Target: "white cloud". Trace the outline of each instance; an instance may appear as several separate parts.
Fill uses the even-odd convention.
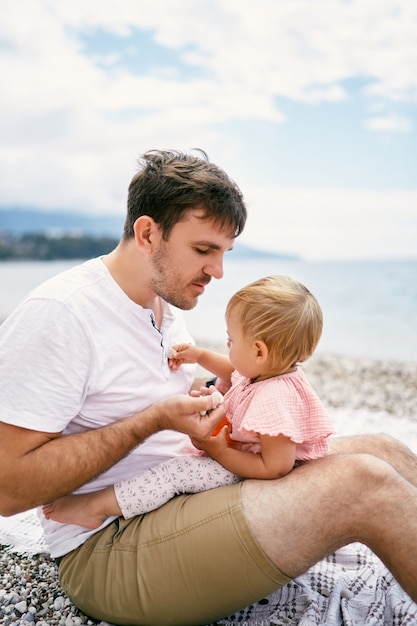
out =
[[[241,239],[252,246],[283,252],[296,253],[307,259],[348,259],[415,258],[417,235],[417,191],[397,191],[389,192],[329,189],[303,189],[272,187],[248,187],[244,191],[249,207],[248,225]]]
[[[152,30],[158,43],[178,51],[183,57],[209,72],[212,94],[203,94],[210,105],[219,88],[230,86],[230,101],[236,105],[242,100],[253,101],[252,115],[268,115],[276,96],[307,101],[333,101],[347,96],[341,82],[353,78],[363,78],[373,83],[367,93],[395,100],[400,92],[406,100],[417,93],[417,76],[415,71],[417,56],[417,11],[409,0],[357,0],[352,2],[320,0],[259,0],[255,4],[246,0],[225,0],[207,3],[178,0],[174,3],[121,0],[117,3],[71,1],[51,4],[46,0],[14,2],[10,0],[2,35],[11,43],[15,52],[2,57],[9,62],[9,73],[18,71],[17,79],[32,76],[31,80],[19,80],[5,99],[15,96],[17,101],[34,86],[38,87],[32,95],[37,101],[46,87],[52,106],[64,100],[81,104],[90,101],[96,106],[116,106],[114,92],[118,93],[119,106],[147,93],[138,77],[131,77],[131,89],[119,92],[118,87],[121,80],[117,73],[107,75],[94,65],[94,59],[84,57],[73,33],[101,28],[125,37],[135,28]],[[108,90],[111,101],[96,96]],[[7,64],[2,62],[2,75],[7,77]],[[255,94],[265,101],[261,107]],[[189,96],[184,89],[183,102]],[[193,46],[193,54],[186,46]]]
[[[384,116],[380,116],[369,119],[365,121],[365,126],[371,130],[395,132],[410,132],[412,128],[411,122],[407,118],[396,115],[388,115]]]
[[[396,106],[415,106],[417,99],[417,5],[409,0],[260,0],[174,0],[122,0],[118,2],[96,1],[4,0],[0,30],[0,73],[3,93],[0,102],[0,169],[0,204],[27,204],[52,208],[84,208],[89,211],[124,212],[126,187],[135,169],[136,156],[148,148],[202,146],[222,164],[234,162],[236,180],[240,182],[245,154],[239,154],[241,138],[230,130],[233,122],[257,119],[276,126],[288,120],[287,102],[312,104],[346,102],[351,98],[349,80],[363,81],[364,121],[368,129],[406,133],[412,131],[411,123]],[[287,248],[317,256],[325,242],[331,255],[346,249],[342,236],[353,228],[348,216],[355,216],[355,205],[372,215],[381,204],[394,216],[396,201],[389,205],[376,194],[372,201],[359,193],[347,203],[348,195],[327,190],[302,192],[265,189],[256,191],[256,203],[269,204],[276,196],[293,208],[285,214]],[[123,56],[120,49],[108,50],[87,57],[77,35],[95,32],[98,28],[119,36],[129,54],[130,36],[138,30],[147,29],[158,44],[172,50],[172,61],[156,75],[131,73],[118,62]],[[195,70],[196,79],[182,76],[176,59]],[[312,205],[317,215],[329,215],[329,223],[320,217],[320,229],[312,217]],[[252,228],[268,239],[268,227],[252,224]],[[343,229],[333,218],[331,206],[337,206]],[[303,227],[315,237],[303,240]],[[366,250],[368,242],[358,231]],[[283,232],[277,222],[277,233]]]

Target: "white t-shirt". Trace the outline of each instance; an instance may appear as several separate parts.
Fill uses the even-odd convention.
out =
[[[100,427],[133,414],[164,398],[180,393],[188,393],[194,378],[195,365],[187,365],[174,372],[168,367],[167,350],[173,344],[193,341],[186,329],[181,312],[165,303],[162,328],[155,327],[152,311],[135,304],[119,287],[100,258],[85,262],[52,278],[34,290],[0,326],[0,420],[13,425],[44,432],[62,432],[66,435]],[[79,492],[93,491],[130,477],[168,458],[195,450],[187,436],[171,431],[164,431],[150,437],[127,456],[99,477],[82,487]],[[67,553],[82,543],[93,533],[75,525],[67,525],[45,520],[41,512],[40,517],[49,549],[54,557]]]

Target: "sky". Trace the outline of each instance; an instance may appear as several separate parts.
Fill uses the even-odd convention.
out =
[[[0,209],[14,207],[124,215],[128,183],[136,171],[138,157],[148,149],[202,149],[238,183],[248,203],[249,218],[241,242],[258,248],[299,255],[307,259],[417,259],[417,3],[409,0],[131,0],[2,0],[0,27]]]

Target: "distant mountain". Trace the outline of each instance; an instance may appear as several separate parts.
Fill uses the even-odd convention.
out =
[[[250,258],[256,259],[269,258],[278,258],[284,260],[300,260],[301,257],[296,255],[264,250],[253,248],[244,244],[238,239],[234,245],[232,254],[233,256],[233,260],[243,258],[247,259]]]
[[[0,208],[0,233],[8,234],[18,238],[30,234],[42,234],[57,237],[69,235],[82,237],[86,236],[97,238],[114,238],[115,246],[122,235],[125,215],[110,215],[86,214],[74,212],[44,211],[28,208]],[[233,258],[266,258],[271,257],[289,260],[296,260],[300,258],[296,255],[287,254],[252,248],[237,240],[233,252]]]
[[[120,238],[123,228],[124,216],[112,215],[86,214],[73,212],[43,211],[32,209],[10,208],[0,209],[0,232],[6,232],[11,234],[20,235],[38,233],[78,233],[93,236],[110,236]]]

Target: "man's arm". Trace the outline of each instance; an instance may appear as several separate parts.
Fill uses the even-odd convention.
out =
[[[106,426],[82,433],[64,436],[59,433],[49,433],[34,431],[0,422],[0,514],[6,516],[32,508],[71,492],[111,467],[152,434],[167,429],[175,430],[200,439],[206,439],[223,417],[225,409],[222,405],[204,416],[199,414],[212,408],[211,396],[192,397],[179,394],[154,405],[139,413]]]

